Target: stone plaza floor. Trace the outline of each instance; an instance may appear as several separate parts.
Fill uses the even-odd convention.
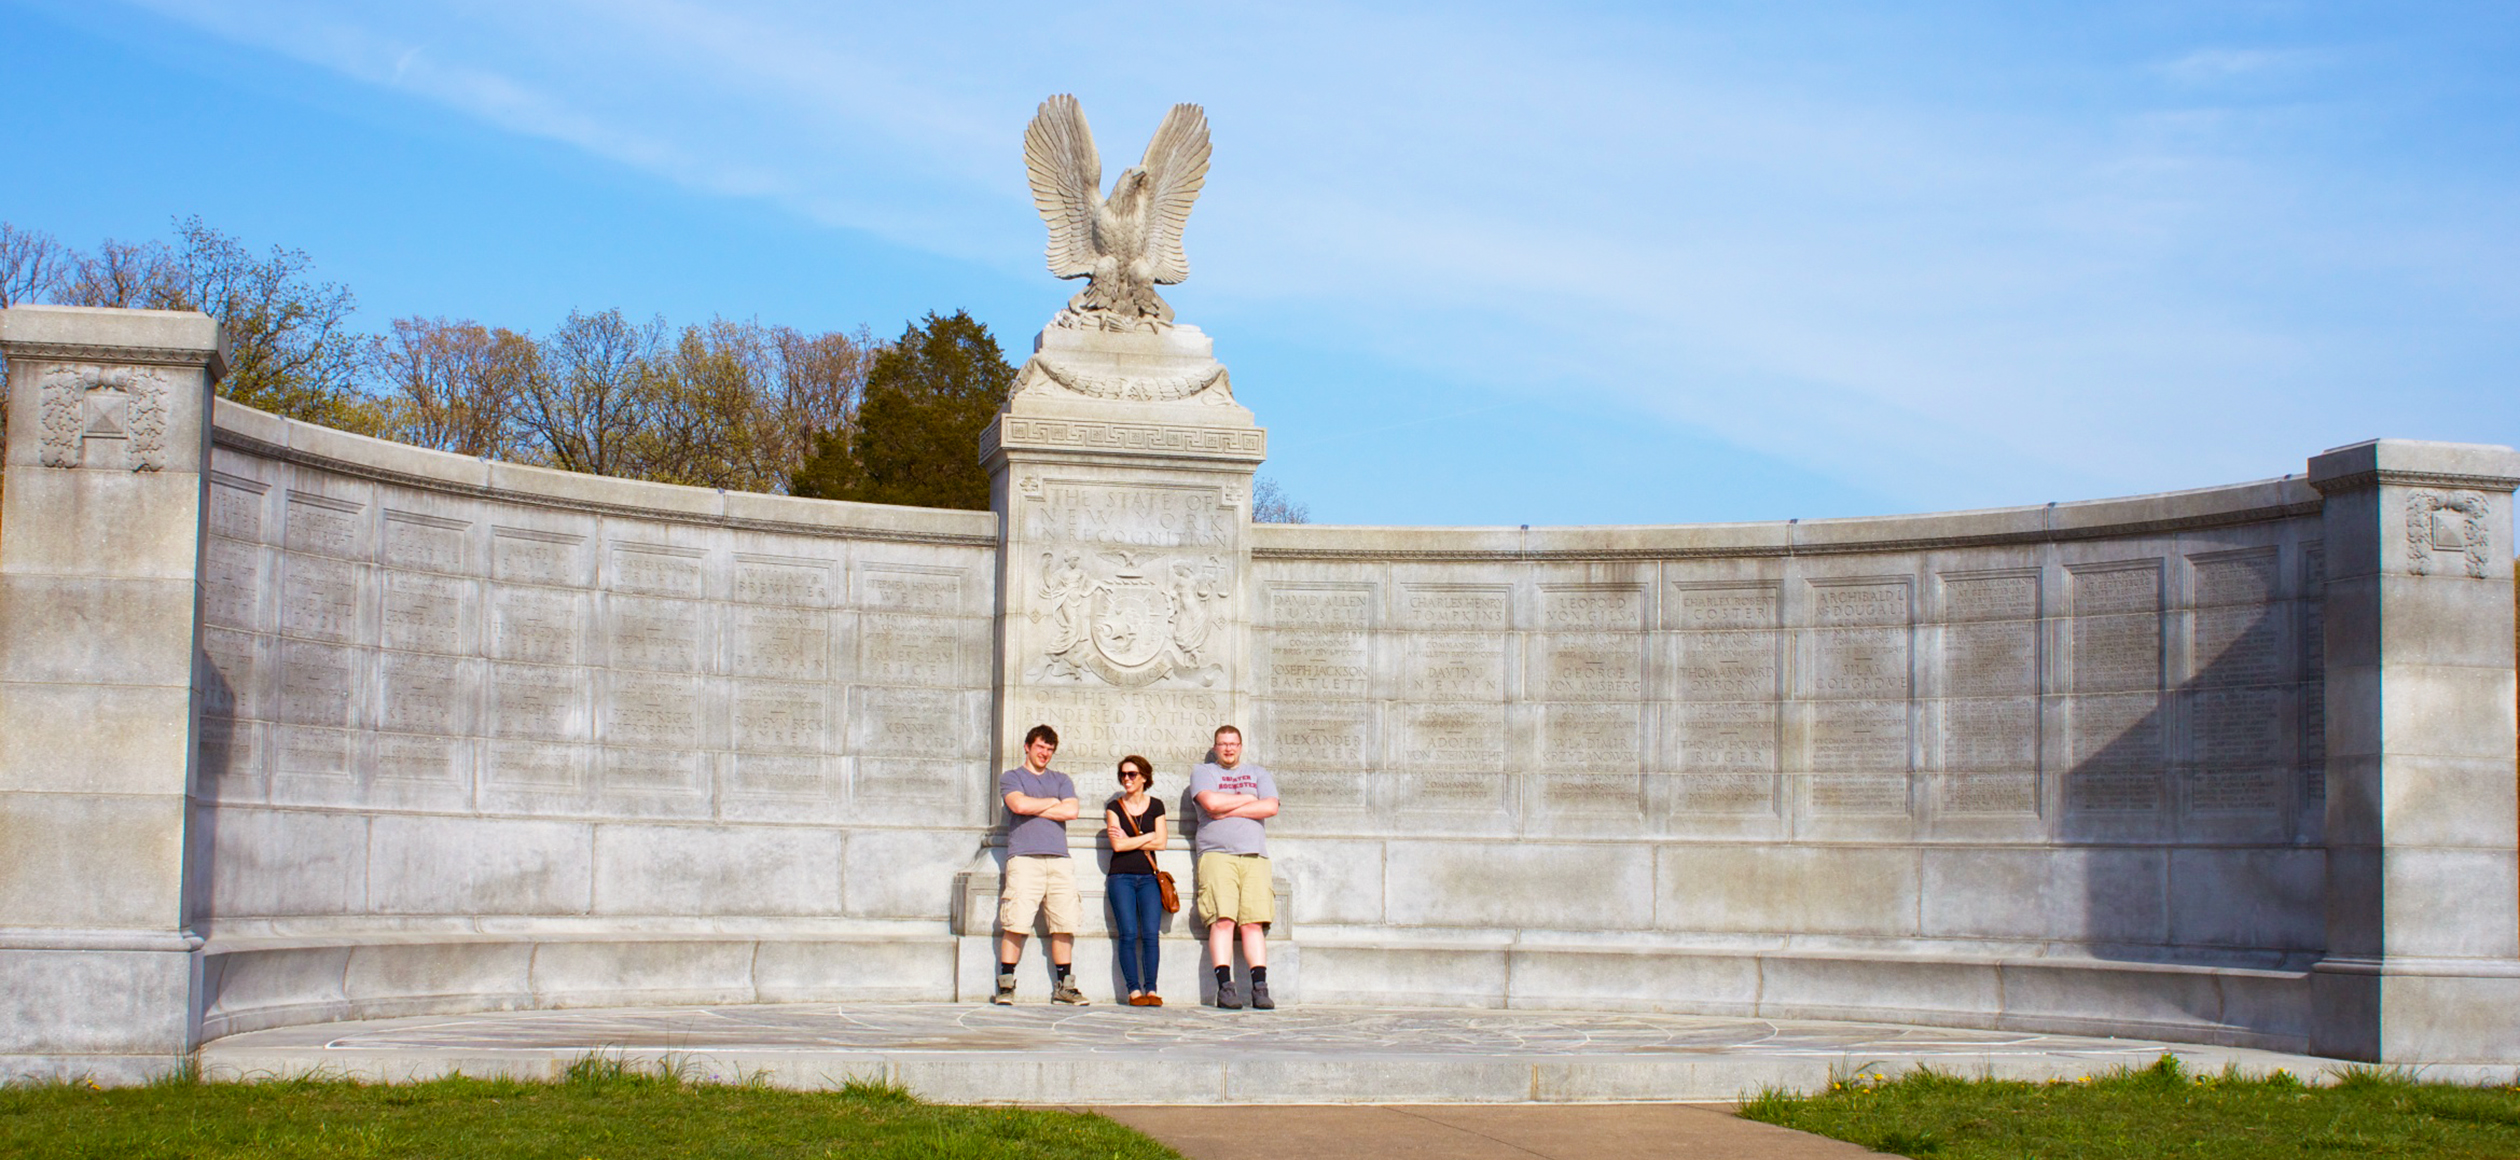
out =
[[[552,1010],[421,1017],[297,1026],[228,1036],[203,1046],[202,1065],[215,1078],[325,1073],[385,1081],[462,1074],[546,1077],[589,1055],[615,1056],[723,1081],[759,1077],[782,1087],[834,1087],[854,1078],[889,1080],[933,1100],[1063,1105],[1540,1103],[1732,1100],[1770,1085],[1809,1090],[1854,1072],[1891,1074],[1922,1065],[1959,1074],[2031,1079],[2072,1078],[2177,1055],[2194,1070],[2290,1071],[2316,1081],[2336,1061],[2264,1051],[2122,1039],[1877,1024],[1593,1012],[1305,1007],[1262,1012],[1182,1007],[825,1004]]]

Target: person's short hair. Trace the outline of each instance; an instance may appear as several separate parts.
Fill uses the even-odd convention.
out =
[[[1154,771],[1152,763],[1141,755],[1131,754],[1120,759],[1115,768],[1117,774],[1124,774],[1131,765],[1135,765],[1147,787],[1151,790],[1153,781]]]
[[[1244,736],[1239,728],[1231,724],[1217,726],[1212,735],[1212,742],[1216,738],[1230,732],[1240,739]]]
[[[1026,734],[1024,740],[1024,746],[1027,750],[1036,740],[1045,741],[1055,749],[1059,744],[1059,739],[1055,729],[1046,724],[1040,724],[1031,728]]]

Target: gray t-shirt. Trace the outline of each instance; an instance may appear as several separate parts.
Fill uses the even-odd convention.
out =
[[[1065,822],[1034,815],[1017,814],[1008,809],[1008,852],[1010,856],[1037,855],[1070,856]],[[1002,772],[997,785],[1001,803],[1008,792],[1018,792],[1034,797],[1064,799],[1077,797],[1070,776],[1055,770],[1034,774],[1028,768],[1020,767]]]
[[[1208,818],[1203,810],[1194,837],[1194,853],[1266,854],[1264,820],[1246,818]],[[1195,801],[1197,794],[1213,791],[1248,795],[1271,800],[1279,796],[1271,773],[1255,763],[1244,761],[1229,770],[1212,763],[1197,764],[1189,778],[1189,791]]]

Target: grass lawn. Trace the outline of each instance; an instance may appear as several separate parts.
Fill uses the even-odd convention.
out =
[[[855,1085],[836,1093],[791,1092],[758,1086],[697,1084],[629,1071],[614,1062],[588,1059],[557,1084],[457,1078],[403,1086],[308,1080],[229,1085],[183,1082],[98,1090],[79,1083],[0,1088],[0,1157],[259,1158],[475,1157],[622,1160],[652,1157],[796,1157],[1179,1158],[1172,1150],[1100,1116],[1061,1112],[929,1105],[887,1086]]]
[[[1883,1082],[1861,1074],[1828,1092],[1805,1097],[1770,1091],[1743,1103],[1739,1113],[1748,1118],[1845,1140],[1879,1151],[1942,1160],[2037,1157],[2041,1160],[2109,1160],[2163,1157],[2257,1160],[2261,1158],[2393,1156],[2452,1158],[2520,1158],[2520,1088],[2424,1084],[2383,1069],[2348,1068],[2331,1087],[2309,1087],[2282,1072],[2265,1079],[2187,1075],[2171,1057],[2150,1068],[2087,1081],[2045,1084],[1962,1079],[1926,1071]]]

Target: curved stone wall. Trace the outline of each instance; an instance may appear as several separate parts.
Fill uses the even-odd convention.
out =
[[[2510,498],[2520,461],[2509,449],[2378,440],[2319,454],[2304,476],[2159,496],[1913,517],[1652,528],[1422,529],[1251,525],[1246,501],[1267,442],[1220,375],[1193,399],[1092,398],[1030,371],[982,443],[996,513],[950,512],[726,494],[503,465],[350,436],[210,400],[224,341],[200,315],[26,307],[0,313],[12,384],[0,569],[0,985],[0,1057],[13,1074],[147,1075],[204,1038],[288,1022],[578,1004],[977,999],[990,971],[997,846],[991,775],[1036,720],[1069,735],[1059,761],[1095,800],[1121,751],[1152,754],[1169,796],[1221,717],[1246,727],[1251,758],[1279,772],[1277,992],[1297,1004],[1639,1009],[2138,1034],[2401,1062],[2511,1063],[2520,1031],[2520,893]],[[1162,989],[1186,1001],[1204,974],[1186,914],[1175,920]],[[1089,991],[1113,985],[1107,942],[1088,931],[1077,957]],[[1205,339],[1175,333],[1058,338],[1097,349]]]
[[[479,1008],[585,1003],[952,997],[949,873],[971,859],[985,833],[995,521],[989,514],[827,503],[652,485],[470,460],[288,422],[222,401],[217,407],[202,570],[203,718],[197,792],[195,924],[208,935],[204,1036],[285,1022]]]
[[[2078,1031],[2129,1029],[2179,1038],[2302,1048],[2307,1042],[2308,969],[2325,946],[2319,495],[2305,481],[2294,479],[2135,499],[1918,517],[1680,528],[1496,529],[1257,527],[1252,568],[1257,752],[1283,771],[1285,858],[1305,907],[1307,993],[1345,999],[1840,1016]]]

